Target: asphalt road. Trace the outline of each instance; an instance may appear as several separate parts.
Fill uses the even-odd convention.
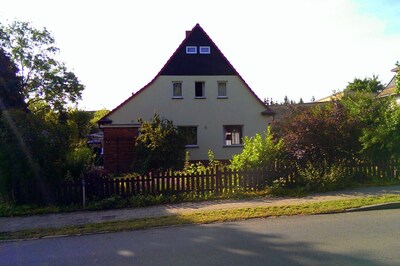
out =
[[[237,222],[153,229],[149,230],[96,235],[35,240],[4,243],[0,244],[0,265],[400,265],[400,209],[322,215],[270,218]]]

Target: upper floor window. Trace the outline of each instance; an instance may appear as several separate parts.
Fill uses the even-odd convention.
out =
[[[204,86],[205,88],[205,82],[195,82],[195,98],[205,98],[205,91]]]
[[[199,49],[199,53],[202,54],[210,54],[211,50],[210,52],[210,46],[200,46]]]
[[[181,98],[183,97],[182,90],[182,82],[173,82],[172,85],[172,94],[173,98]]]
[[[186,46],[186,54],[197,54],[197,47],[195,46]]]
[[[218,82],[218,98],[227,98],[227,82],[221,81],[222,82]]]
[[[224,129],[224,139],[225,143],[223,143],[227,146],[238,145],[242,145],[242,125],[227,125],[223,127]]]

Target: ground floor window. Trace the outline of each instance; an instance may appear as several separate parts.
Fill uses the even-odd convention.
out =
[[[241,125],[226,125],[222,128],[224,129],[224,139],[225,143],[224,144],[228,146],[235,145],[241,145],[242,143],[242,130],[243,126]]]
[[[197,146],[197,126],[178,126],[178,132],[184,136],[185,140],[185,146],[188,147],[193,146]]]

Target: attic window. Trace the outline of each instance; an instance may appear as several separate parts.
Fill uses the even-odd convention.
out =
[[[200,46],[199,49],[199,53],[202,54],[210,54],[210,46]]]
[[[197,54],[197,47],[195,46],[186,46],[186,54]]]

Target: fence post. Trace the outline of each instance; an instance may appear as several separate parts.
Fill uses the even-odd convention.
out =
[[[216,184],[216,193],[219,193],[220,191],[220,173],[218,165],[216,165],[215,168]]]
[[[87,207],[86,206],[86,197],[85,193],[86,195],[85,186],[86,184],[85,179],[82,179],[82,198],[83,208]]]

